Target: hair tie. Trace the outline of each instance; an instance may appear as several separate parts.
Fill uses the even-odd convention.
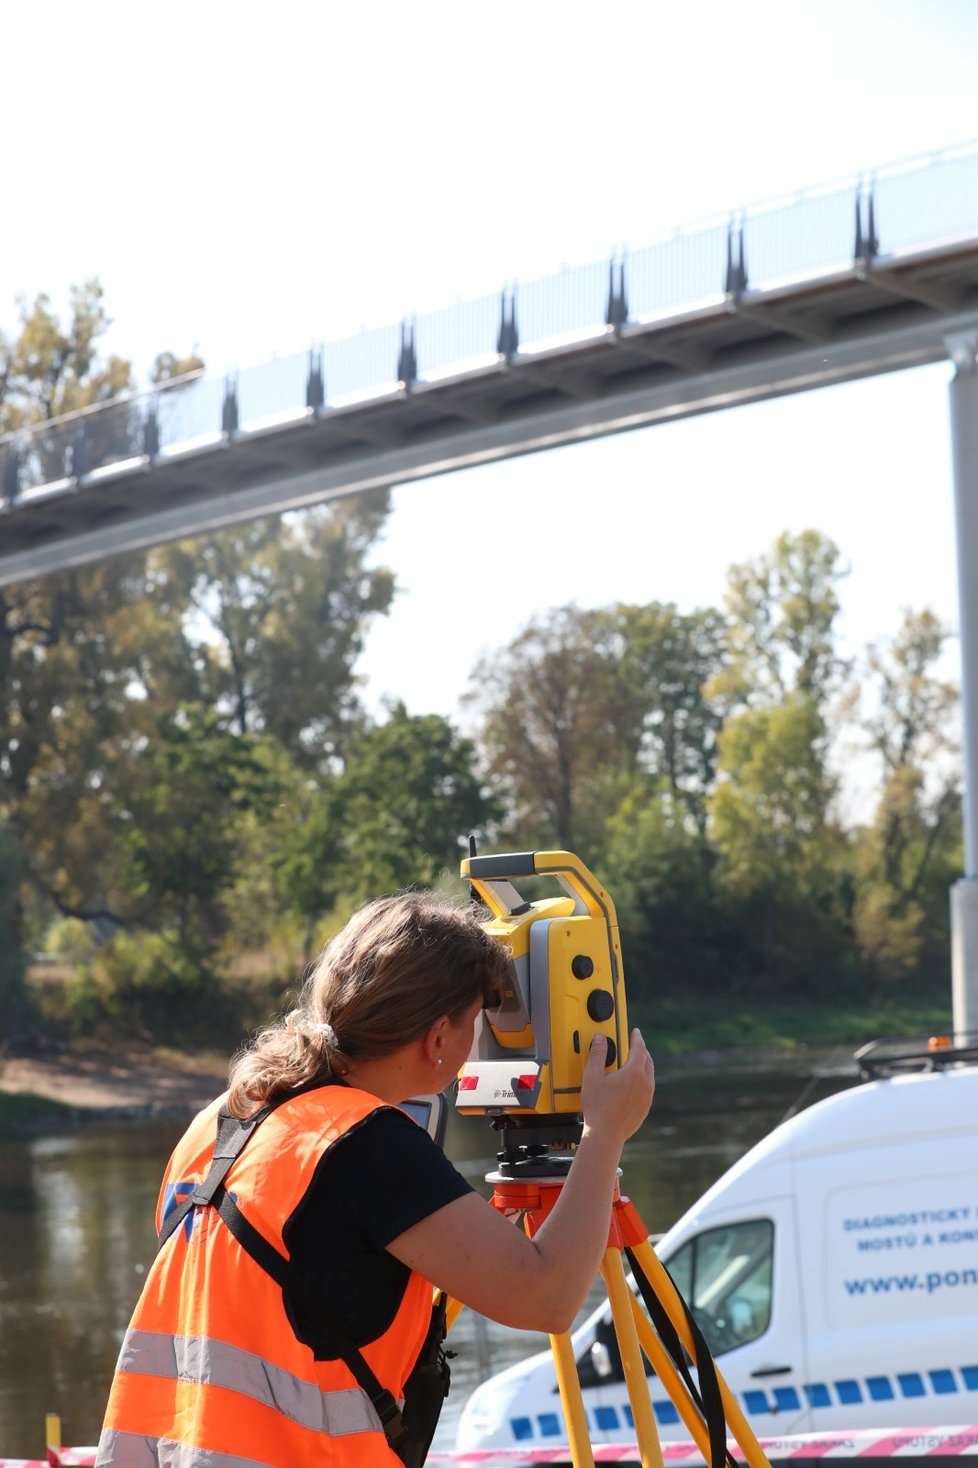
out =
[[[321,1036],[329,1046],[339,1046],[338,1038],[332,1025],[325,1021],[313,1024],[310,1028],[310,1033]]]

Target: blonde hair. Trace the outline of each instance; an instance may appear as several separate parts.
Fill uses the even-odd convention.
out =
[[[486,934],[475,910],[425,892],[409,892],[375,900],[359,910],[326,946],[303,988],[298,1007],[281,1021],[263,1031],[231,1062],[228,1107],[232,1115],[243,1119],[268,1102],[314,1082],[342,1075],[349,1061],[386,1055],[420,1037],[443,1014],[456,1021],[478,996],[485,1003],[496,1002],[506,974],[509,955],[501,944]]]

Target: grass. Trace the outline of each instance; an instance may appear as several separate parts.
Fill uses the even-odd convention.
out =
[[[12,1130],[65,1122],[71,1117],[73,1109],[67,1104],[30,1093],[0,1093],[0,1131],[7,1129]]]
[[[808,1048],[845,1046],[853,1049],[871,1039],[928,1034],[948,1030],[951,1025],[950,984],[918,981],[878,997],[856,988],[845,991],[842,999],[803,993],[761,1000],[741,994],[670,993],[654,999],[629,995],[629,1022],[640,1026],[656,1056],[744,1050],[790,1053]],[[265,956],[260,964],[253,954],[232,977],[221,981],[214,994],[207,1025],[184,1010],[177,1019],[181,1033],[163,1036],[155,1026],[140,1036],[158,1052],[161,1040],[171,1044],[174,1068],[179,1070],[216,1045],[227,1048],[229,1033],[241,1038],[279,1013],[286,985]],[[65,1005],[73,972],[70,966],[51,964],[32,967],[28,977],[48,1038],[61,1040],[75,1054],[121,1041],[128,1047],[140,1028],[106,1016],[92,1028],[74,1025]]]
[[[747,1000],[740,996],[727,999],[722,996],[688,1005],[670,997],[656,1003],[644,999],[629,1005],[629,1022],[640,1026],[653,1053],[667,1055],[690,1051],[723,1051],[735,1049],[763,1049],[790,1053],[805,1047],[849,1046],[854,1049],[868,1040],[900,1035],[918,1035],[949,1030],[951,1023],[950,1000],[938,1003],[933,994],[916,994],[907,992],[875,1002],[855,1002],[852,996],[836,1001],[801,996],[787,1000]]]

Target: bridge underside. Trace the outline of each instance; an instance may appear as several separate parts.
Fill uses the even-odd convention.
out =
[[[10,504],[0,519],[0,586],[125,551],[216,530],[223,526],[348,495],[697,414],[939,361],[948,356],[947,337],[978,331],[978,241],[968,242],[860,267],[768,291],[720,296],[678,316],[610,328],[568,344],[511,357],[440,380],[417,382],[348,406],[298,410],[287,420],[221,434],[160,458],[138,458],[32,490]]]

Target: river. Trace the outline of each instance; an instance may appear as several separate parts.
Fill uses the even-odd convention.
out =
[[[46,1412],[60,1413],[66,1445],[97,1442],[105,1399],[119,1344],[154,1249],[153,1215],[161,1171],[183,1123],[171,1120],[148,1123],[92,1122],[57,1131],[9,1135],[0,1139],[0,1457],[42,1456]],[[726,1070],[719,1062],[686,1066],[676,1059],[662,1064],[651,1118],[625,1149],[622,1184],[652,1234],[662,1232],[722,1173],[799,1102],[815,1100],[854,1081],[854,1070],[840,1054]],[[512,1361],[547,1346],[547,1337],[505,1329],[463,1310],[449,1340],[455,1352],[452,1390],[434,1445],[450,1449],[460,1407],[476,1382]],[[484,1120],[451,1116],[445,1148],[462,1172],[488,1196],[484,1175],[493,1167],[493,1134]]]

